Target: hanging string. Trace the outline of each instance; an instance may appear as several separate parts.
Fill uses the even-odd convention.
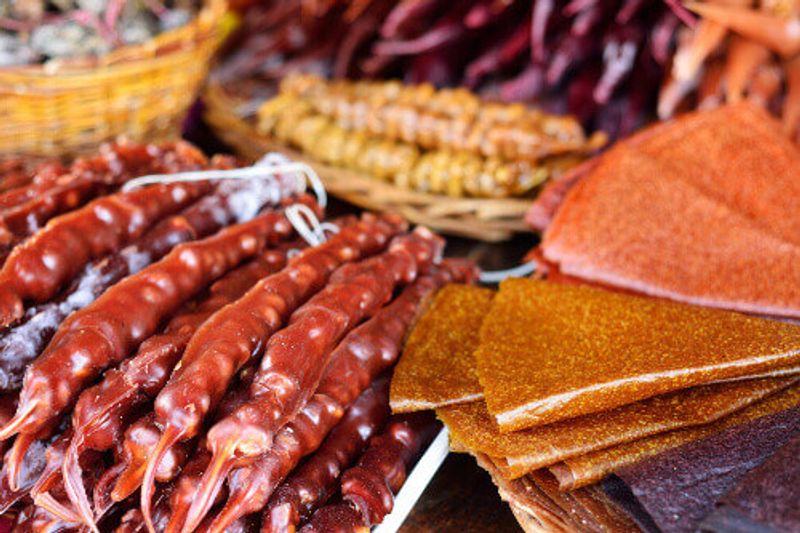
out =
[[[285,215],[299,235],[312,247],[317,246],[323,243],[327,240],[326,232],[333,233],[338,233],[340,229],[337,225],[329,222],[320,222],[313,210],[303,204],[294,204],[285,208]]]
[[[536,266],[535,262],[529,262],[509,269],[497,271],[485,271],[481,273],[479,278],[480,282],[487,284],[496,284],[510,277],[523,277],[528,276],[536,271]]]
[[[253,166],[226,170],[212,170],[192,171],[169,174],[157,174],[144,176],[128,181],[121,189],[125,192],[144,186],[154,184],[166,184],[182,182],[192,182],[214,180],[236,180],[269,179],[281,175],[298,175],[298,189],[304,190],[307,181],[317,198],[318,204],[324,209],[327,205],[327,194],[323,184],[317,173],[308,164],[291,161],[280,153],[268,153]]]

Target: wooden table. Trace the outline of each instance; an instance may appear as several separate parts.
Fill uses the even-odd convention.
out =
[[[470,455],[451,453],[433,479],[400,529],[400,533],[419,533],[424,532],[451,533],[506,532],[517,532],[521,530],[509,508],[500,498],[496,489],[487,473],[479,467]]]

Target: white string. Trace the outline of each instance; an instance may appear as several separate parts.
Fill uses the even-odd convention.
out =
[[[317,174],[308,164],[297,162],[291,162],[280,154],[271,153],[266,155],[253,166],[227,170],[214,170],[192,171],[169,174],[157,174],[144,176],[130,180],[121,188],[124,193],[143,186],[154,184],[167,184],[181,182],[191,182],[228,179],[235,180],[266,179],[281,174],[295,173],[307,180],[317,198],[318,204],[324,209],[327,205],[327,194],[321,180]],[[278,157],[283,157],[283,161]]]
[[[510,269],[497,271],[489,271],[481,272],[479,279],[481,283],[491,284],[495,284],[500,282],[509,277],[521,277],[530,275],[536,271],[536,266],[535,262],[529,262]]]
[[[339,227],[332,223],[327,222],[321,223],[312,209],[303,204],[294,204],[285,208],[285,215],[300,236],[311,246],[317,246],[327,241],[326,232],[335,233],[339,233]]]

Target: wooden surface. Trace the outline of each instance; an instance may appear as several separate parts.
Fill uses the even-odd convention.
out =
[[[401,533],[441,533],[516,532],[521,531],[508,506],[502,502],[487,473],[478,467],[473,458],[469,455],[451,453],[435,476],[399,531]]]

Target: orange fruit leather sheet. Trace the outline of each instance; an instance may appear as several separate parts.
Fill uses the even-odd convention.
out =
[[[445,287],[438,292],[427,312],[421,317],[408,339],[401,358],[395,369],[391,385],[390,404],[394,412],[405,412],[430,409],[456,403],[473,401],[482,397],[483,393],[475,368],[473,352],[478,343],[480,327],[491,306],[494,291],[473,286],[452,284]]]
[[[475,353],[478,371],[488,409],[504,433],[603,411],[669,392],[719,381],[784,374],[797,371],[800,360],[800,326],[751,317],[735,313],[616,293],[595,288],[556,284],[528,279],[511,279],[504,281],[481,328],[481,342]]]
[[[559,481],[561,490],[572,490],[576,488],[586,486],[599,481],[616,470],[686,443],[694,441],[726,429],[775,413],[800,405],[800,385],[793,385],[787,389],[713,423],[697,427],[676,430],[569,459],[549,468]]]
[[[777,316],[800,317],[800,269],[795,268],[800,255],[800,151],[780,134],[778,123],[749,103],[707,112],[695,113],[669,123],[654,126],[607,151],[569,192],[543,237],[542,248],[545,259],[559,265],[562,273],[655,296],[703,305]]]
[[[437,408],[437,415],[448,427],[452,436],[471,449],[491,456],[504,475],[511,478],[517,478],[534,470],[566,459],[675,429],[710,423],[749,405],[796,382],[798,378],[787,377],[742,381],[701,386],[656,397],[620,407],[610,411],[580,417],[511,433],[501,433],[482,401]]]

